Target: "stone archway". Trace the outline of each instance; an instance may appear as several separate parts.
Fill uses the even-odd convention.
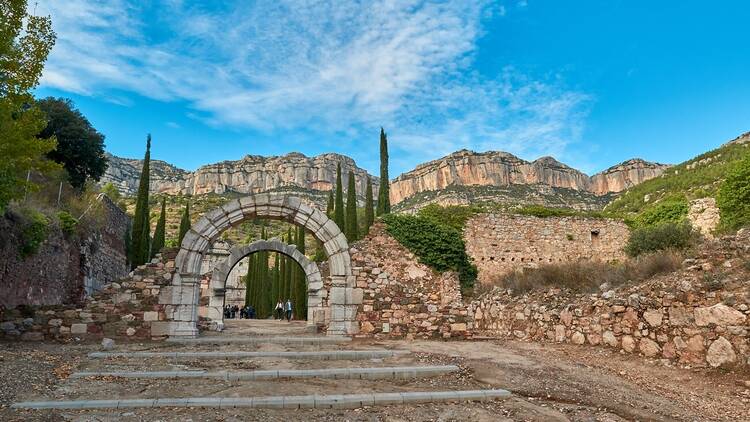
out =
[[[164,304],[169,324],[167,331],[171,337],[195,337],[198,333],[197,327],[201,277],[200,270],[201,262],[210,245],[226,230],[252,218],[266,218],[280,220],[302,226],[322,243],[329,260],[331,287],[327,294],[327,301],[330,311],[327,333],[331,335],[354,335],[360,330],[356,317],[357,307],[362,301],[362,290],[355,288],[355,279],[352,273],[348,242],[338,226],[322,212],[302,202],[299,198],[283,194],[259,194],[233,200],[203,215],[185,235],[175,261],[176,271],[170,286],[160,294],[160,304]]]
[[[209,287],[209,299],[208,318],[216,322],[220,329],[223,325],[223,316],[224,295],[227,279],[233,267],[242,259],[256,252],[269,251],[280,253],[289,257],[296,261],[304,271],[307,282],[308,302],[307,325],[325,324],[325,311],[323,301],[324,297],[323,282],[319,269],[316,263],[309,260],[305,255],[298,251],[295,245],[290,245],[282,242],[276,238],[268,240],[259,240],[247,245],[234,247],[230,249],[228,257],[214,268]]]

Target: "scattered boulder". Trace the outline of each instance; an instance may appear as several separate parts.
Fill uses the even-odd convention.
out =
[[[714,368],[728,365],[737,362],[737,357],[732,344],[727,339],[721,336],[712,343],[708,350],[706,357],[706,361]]]

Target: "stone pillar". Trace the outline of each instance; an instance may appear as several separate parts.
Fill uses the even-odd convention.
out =
[[[174,296],[175,308],[172,321],[175,322],[171,328],[171,336],[192,338],[198,335],[197,323],[198,321],[198,308],[200,296],[200,276],[197,274],[180,274],[181,284],[175,287],[173,291]]]
[[[211,327],[216,329],[216,331],[222,331],[224,327],[223,319],[224,317],[223,307],[225,302],[225,289],[217,288],[211,288],[210,291],[209,303],[207,313],[207,318],[213,321]]]
[[[359,333],[359,324],[356,320],[356,314],[358,305],[362,303],[363,295],[363,290],[358,288],[354,288],[354,276],[332,276],[332,282],[329,299],[331,314],[328,330],[328,334],[333,335],[353,335]]]

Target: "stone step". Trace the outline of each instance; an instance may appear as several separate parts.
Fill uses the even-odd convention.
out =
[[[295,359],[324,360],[353,360],[378,359],[408,355],[410,351],[398,350],[345,350],[323,351],[258,351],[254,352],[236,351],[181,352],[146,352],[142,351],[126,352],[90,352],[87,357],[96,359],[105,358],[161,358],[184,359],[225,359],[248,358],[272,358]]]
[[[511,394],[508,390],[495,389],[489,390],[451,391],[351,394],[337,395],[274,396],[237,398],[217,397],[182,398],[103,400],[53,401],[40,401],[15,403],[11,407],[15,409],[112,409],[178,407],[228,408],[251,408],[282,409],[317,408],[321,409],[338,408],[358,408],[364,406],[375,406],[422,403],[462,402],[469,401],[484,401],[509,398]]]
[[[228,335],[226,336],[215,336],[191,338],[168,338],[167,342],[179,344],[272,344],[295,345],[332,344],[351,342],[351,337],[337,336],[304,337],[298,336],[282,336],[268,337],[260,336],[256,337],[252,336],[236,336]]]
[[[244,381],[289,378],[323,378],[346,379],[399,379],[436,376],[458,371],[459,367],[452,365],[440,366],[373,367],[365,368],[332,368],[305,370],[264,370],[242,371],[209,371],[201,370],[179,371],[114,371],[92,372],[79,372],[71,374],[70,378],[103,377],[150,379],[218,379],[228,381]]]

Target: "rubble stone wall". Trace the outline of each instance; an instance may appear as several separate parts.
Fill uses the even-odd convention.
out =
[[[545,264],[586,260],[615,261],[627,259],[623,250],[629,237],[629,228],[619,220],[579,217],[551,217],[543,218],[531,216],[486,213],[478,215],[467,221],[464,231],[467,252],[479,270],[479,282],[488,283],[510,271]]]
[[[467,324],[467,310],[463,303],[457,273],[438,273],[418,261],[416,257],[387,233],[382,223],[376,223],[365,238],[351,247],[352,267],[357,287],[363,290],[363,299],[356,317],[360,325],[359,337],[392,338],[463,338],[471,336]]]
[[[168,325],[167,317],[177,310],[172,306],[159,304],[159,296],[166,294],[174,274],[174,252],[167,256],[163,264],[159,257],[151,263],[139,267],[122,280],[110,283],[84,300],[82,304],[24,307],[0,310],[0,338],[28,341],[54,340],[65,341],[73,339],[87,340],[107,337],[122,340],[131,340],[162,339],[166,337]]]
[[[468,305],[469,327],[477,335],[497,336],[522,340],[609,347],[629,353],[638,353],[648,358],[669,360],[692,366],[750,368],[750,286],[745,268],[748,261],[747,254],[733,257],[725,255],[726,249],[721,249],[722,258],[718,259],[688,259],[683,270],[653,279],[643,284],[628,288],[589,295],[567,293],[557,288],[516,297],[503,290],[496,289]],[[747,238],[736,243],[737,248],[750,249],[750,231]]]

